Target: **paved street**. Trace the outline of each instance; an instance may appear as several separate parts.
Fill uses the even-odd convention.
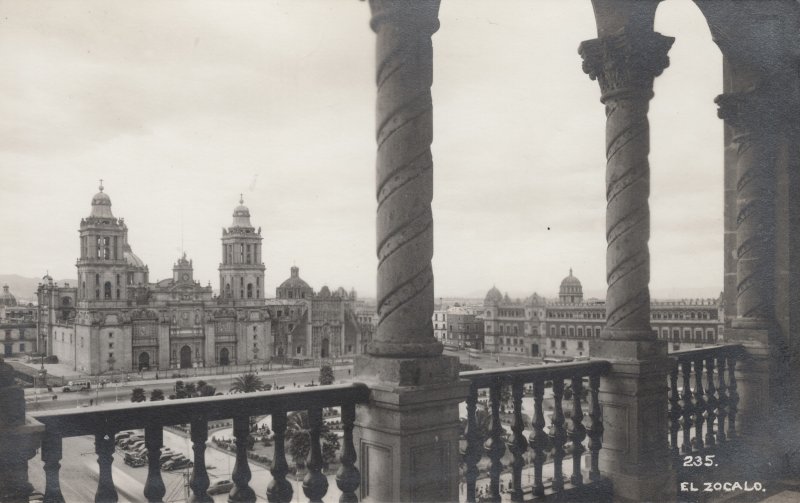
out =
[[[40,388],[37,395],[32,389],[26,390],[27,407],[29,411],[38,410],[48,410],[81,406],[100,403],[104,404],[116,402],[129,403],[132,390],[137,387],[143,388],[148,398],[151,391],[155,389],[161,389],[166,397],[173,392],[175,381],[180,380],[195,383],[200,380],[204,380],[211,385],[216,387],[217,392],[227,393],[233,380],[241,374],[192,377],[177,379],[166,379],[115,384],[109,384],[104,388],[78,392],[64,392],[59,389],[54,388],[51,394]],[[290,387],[296,384],[300,386],[312,382],[318,383],[319,369],[300,369],[288,371],[259,371],[259,376],[265,384],[269,384]],[[353,378],[346,367],[337,367],[334,374],[337,381]],[[56,401],[51,398],[57,396]]]

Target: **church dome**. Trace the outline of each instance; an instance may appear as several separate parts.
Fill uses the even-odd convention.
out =
[[[303,280],[299,276],[299,268],[295,266],[291,266],[291,273],[290,277],[283,282],[278,288],[285,289],[294,289],[299,288],[306,289],[310,289],[310,286]]]
[[[579,279],[573,275],[572,269],[570,267],[569,275],[562,280],[559,291],[559,297],[562,302],[568,302],[572,303],[581,301],[583,297],[582,285]]]
[[[126,262],[129,266],[137,268],[144,268],[145,266],[144,262],[135,254],[132,251],[131,247],[126,243],[123,247],[123,255]]]
[[[485,299],[484,304],[499,303],[503,301],[503,296],[501,292],[494,285],[487,293]]]
[[[17,302],[15,297],[9,290],[9,286],[4,284],[2,294],[0,294],[0,305],[3,306],[12,307],[17,306]]]
[[[232,227],[241,227],[252,228],[250,221],[250,215],[249,208],[243,204],[243,196],[240,196],[239,206],[234,209],[233,216],[233,220]]]
[[[92,197],[92,207],[90,215],[90,218],[104,218],[113,219],[114,217],[111,211],[111,199],[104,191],[104,187],[101,180],[101,183],[99,187],[99,192]]]

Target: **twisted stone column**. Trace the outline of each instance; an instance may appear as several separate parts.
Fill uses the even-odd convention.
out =
[[[583,62],[583,70],[599,82],[606,111],[606,197],[607,271],[606,326],[599,340],[591,342],[591,355],[612,360],[611,372],[601,379],[597,397],[603,412],[603,447],[596,456],[599,470],[613,482],[615,499],[626,501],[673,501],[676,482],[669,465],[669,457],[666,390],[664,380],[670,368],[665,341],[658,341],[651,331],[649,286],[650,260],[648,244],[650,231],[649,196],[650,184],[648,107],[653,95],[653,81],[669,64],[668,52],[675,39],[651,31],[656,2],[630,0],[605,13],[629,13],[632,19],[622,30],[600,29],[601,38],[583,42],[579,49]],[[598,14],[598,7],[613,7],[615,2],[599,1],[594,3]],[[636,15],[637,9],[646,9],[650,17]],[[598,17],[598,27],[605,27],[606,17]]]
[[[433,167],[430,146],[432,139],[432,106],[430,89],[432,82],[432,51],[431,36],[440,26],[437,18],[440,0],[370,0],[372,15],[371,26],[377,35],[377,252],[378,257],[377,300],[378,324],[375,336],[368,349],[369,354],[376,356],[410,357],[440,355],[443,345],[434,339],[431,319],[434,301],[431,261],[433,253],[433,226],[431,208],[433,189]]]
[[[607,158],[606,179],[607,210],[606,214],[607,266],[606,328],[602,338],[624,340],[649,340],[653,338],[650,326],[650,308],[649,285],[650,274],[648,241],[650,232],[649,197],[649,125],[647,117],[649,101],[653,96],[653,81],[669,64],[668,51],[675,39],[650,31],[631,35],[626,33],[585,41],[578,48],[583,60],[583,71],[599,81],[602,93],[601,101],[606,105],[606,154]]]
[[[780,124],[787,108],[771,93],[762,87],[746,92],[722,94],[715,101],[719,107],[718,114],[732,129],[733,135],[732,142],[737,152],[736,171],[736,305],[737,318],[731,323],[737,328],[768,328],[773,317],[772,313],[774,285],[773,275],[774,263],[775,221],[774,211],[776,167],[779,148]]]

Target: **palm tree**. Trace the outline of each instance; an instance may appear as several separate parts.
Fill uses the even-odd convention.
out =
[[[146,401],[146,396],[143,388],[139,387],[132,389],[131,399],[129,400],[132,402],[142,402]]]
[[[247,393],[261,391],[264,389],[264,385],[260,377],[253,373],[246,373],[234,379],[230,387],[230,393]]]
[[[306,460],[310,451],[310,423],[306,411],[291,412],[287,417],[287,427],[285,437],[288,442],[287,452],[291,457],[293,462],[298,469],[305,467]]]
[[[289,442],[286,449],[297,469],[304,468],[311,448],[310,432],[311,426],[307,411],[298,411],[290,413],[287,417],[287,426],[285,438]],[[323,460],[326,465],[331,462],[335,461],[337,453],[340,447],[340,443],[338,437],[335,433],[329,431],[327,425],[323,422],[321,429],[321,435]]]

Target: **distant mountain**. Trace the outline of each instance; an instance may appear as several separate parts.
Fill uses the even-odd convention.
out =
[[[42,278],[33,278],[25,277],[14,274],[0,274],[0,286],[4,285],[8,285],[11,293],[16,297],[18,301],[23,300],[30,302],[35,301],[36,297],[36,292],[38,285],[42,282]],[[68,279],[64,280],[56,280],[56,283],[63,285],[65,281],[74,287],[78,283],[76,279]]]

